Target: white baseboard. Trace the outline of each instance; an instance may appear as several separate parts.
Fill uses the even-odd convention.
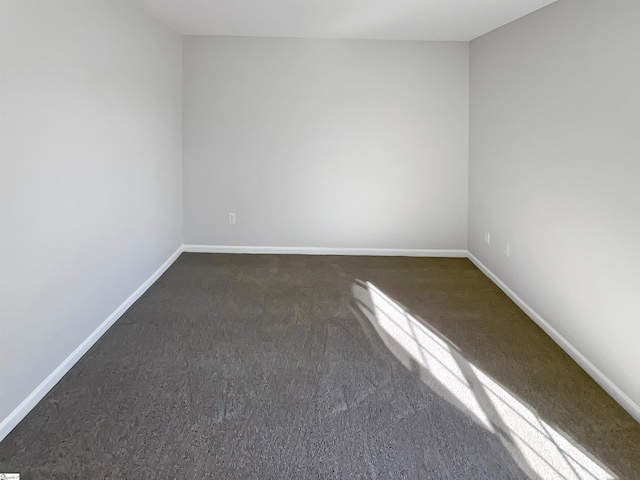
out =
[[[222,253],[245,254],[287,254],[310,255],[342,255],[365,256],[395,256],[418,257],[436,257],[467,258],[467,250],[459,249],[396,249],[374,248],[343,248],[321,247],[284,247],[262,246],[236,246],[214,245],[184,245],[183,247],[185,252],[201,253]]]
[[[632,416],[640,423],[640,406],[636,403],[577,349],[510,288],[494,273],[476,257],[469,251],[468,258],[488,277],[508,296],[569,355],[613,398]]]
[[[2,441],[37,404],[99,339],[127,310],[130,306],[144,294],[148,289],[175,261],[184,250],[180,247],[139,287],[104,321],[40,384],[0,423],[0,441]]]
[[[274,254],[399,256],[430,257],[450,257],[454,258],[467,257],[506,294],[617,401],[627,411],[640,423],[640,407],[581,353],[514,292],[474,255],[465,250],[384,249],[358,248],[270,247],[221,246],[209,245],[184,245],[178,249],[95,330],[37,387],[0,424],[0,442],[14,428],[58,382],[97,341],[158,278],[172,265],[182,252]]]

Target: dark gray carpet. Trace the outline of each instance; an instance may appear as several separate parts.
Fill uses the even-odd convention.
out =
[[[0,445],[0,472],[21,472],[22,478],[243,479],[377,478],[382,479],[521,479],[530,476],[572,478],[561,469],[568,468],[579,478],[601,477],[600,465],[623,479],[640,478],[640,426],[481,273],[467,259],[441,259],[184,254],[98,342]],[[525,432],[554,440],[552,451]],[[555,448],[563,454],[564,467],[554,463]],[[546,461],[541,470],[531,464],[536,455]],[[410,345],[400,336],[412,334]],[[463,385],[457,394],[452,385]]]

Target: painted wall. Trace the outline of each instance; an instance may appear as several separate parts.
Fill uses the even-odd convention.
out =
[[[318,247],[466,249],[467,235],[468,77],[468,43],[449,43],[214,37],[184,37],[184,240],[188,244]],[[228,212],[237,213],[237,225],[228,225]]]
[[[622,1],[580,1],[560,1],[470,42],[470,159],[469,182],[469,249],[630,398],[640,406],[640,348],[640,140],[640,2]],[[491,245],[483,243],[483,234],[491,231]],[[510,258],[503,256],[502,246],[509,242]]]
[[[0,365],[0,420],[4,418],[180,246],[182,237],[181,190],[181,37],[124,2],[1,0],[0,5],[0,234],[0,342],[2,350]]]

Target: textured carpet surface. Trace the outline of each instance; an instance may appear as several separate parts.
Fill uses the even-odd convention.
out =
[[[22,478],[239,479],[317,479],[324,478],[421,479],[640,478],[640,426],[467,259],[183,254],[0,444],[0,472],[21,472]]]

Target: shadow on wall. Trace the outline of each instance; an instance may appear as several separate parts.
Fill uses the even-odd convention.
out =
[[[431,388],[491,433],[498,436],[505,448],[525,473],[533,478],[552,479],[618,480],[616,476],[567,435],[543,421],[532,408],[528,406],[467,360],[454,344],[423,320],[419,319],[371,283],[357,280],[353,287],[353,293],[358,306],[387,347],[405,367],[414,372]]]

